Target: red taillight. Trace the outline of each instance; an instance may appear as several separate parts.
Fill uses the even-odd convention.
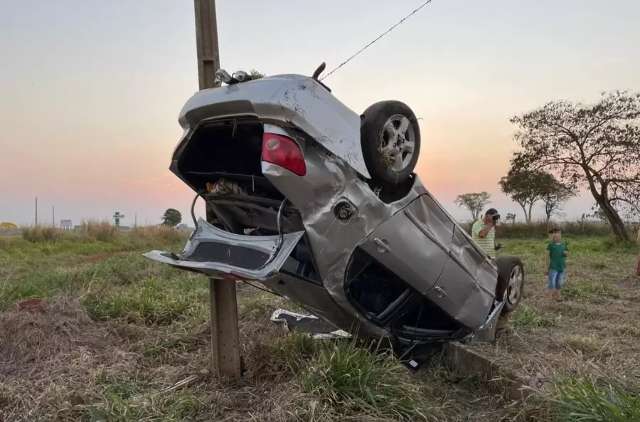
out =
[[[282,167],[300,176],[306,175],[306,166],[302,152],[296,142],[286,136],[270,133],[264,133],[262,147],[262,160]]]

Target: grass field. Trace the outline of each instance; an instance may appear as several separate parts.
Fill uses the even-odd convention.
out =
[[[72,235],[30,233],[26,238],[0,238],[0,420],[15,421],[53,420],[121,421],[236,420],[274,421],[383,420],[433,420],[456,421],[513,420],[619,421],[640,420],[638,390],[640,383],[640,280],[630,276],[637,251],[633,246],[618,246],[604,237],[570,238],[569,279],[561,302],[553,302],[544,293],[544,244],[542,240],[507,239],[504,253],[522,256],[527,273],[526,296],[520,308],[503,323],[497,343],[472,346],[524,381],[532,393],[527,399],[515,400],[500,391],[500,380],[485,380],[447,370],[438,354],[420,371],[412,373],[382,349],[368,348],[349,341],[319,343],[302,336],[288,334],[267,319],[274,308],[294,305],[244,285],[239,285],[240,324],[245,374],[242,381],[232,386],[220,385],[208,375],[208,294],[206,278],[149,262],[140,253],[153,248],[180,250],[184,239],[174,231],[148,228],[121,235],[103,226]],[[181,388],[170,388],[178,382],[194,375],[196,380]]]

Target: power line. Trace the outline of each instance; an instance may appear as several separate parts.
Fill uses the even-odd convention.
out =
[[[324,76],[319,80],[323,80],[327,78],[338,70],[369,47],[385,36],[398,26],[405,22],[409,18],[415,14],[430,3],[433,1],[431,0],[427,0],[418,7],[412,11],[395,24],[390,27],[376,38],[364,46],[336,67],[330,71]]]

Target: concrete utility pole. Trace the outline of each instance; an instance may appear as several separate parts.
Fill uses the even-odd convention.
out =
[[[219,379],[235,380],[241,377],[241,366],[238,321],[236,286],[235,280],[209,279],[210,301],[211,341],[211,359],[212,369]],[[216,87],[215,72],[220,68],[215,0],[194,0],[199,86],[200,90]],[[207,205],[207,221],[214,215],[211,208]]]
[[[38,224],[38,199],[36,195],[35,200],[35,226],[39,225]]]
[[[216,87],[215,73],[220,67],[218,43],[217,23],[215,5],[215,0],[194,0],[196,27],[197,57],[198,63],[199,89],[203,89]]]

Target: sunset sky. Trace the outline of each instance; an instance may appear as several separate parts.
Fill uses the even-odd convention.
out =
[[[0,126],[0,221],[33,224],[33,197],[39,196],[41,221],[50,223],[52,204],[56,206],[56,220],[108,219],[117,210],[127,215],[122,224],[132,225],[135,213],[139,224],[157,224],[165,208],[176,207],[186,218],[192,192],[168,171],[169,157],[181,133],[176,117],[183,103],[197,88],[193,2],[189,0],[55,0],[0,0]],[[427,186],[457,218],[467,219],[466,213],[452,204],[457,193],[491,191],[496,208],[522,213],[498,191],[497,181],[505,173],[515,145],[510,117],[559,98],[593,103],[602,91],[618,89],[640,91],[640,1],[601,1],[435,0],[428,6],[326,81],[337,97],[358,113],[378,100],[397,99],[408,103],[420,119],[423,142],[418,172]],[[218,0],[221,66],[227,70],[256,69],[269,75],[284,73],[310,74],[324,60],[330,69],[422,2],[418,0],[233,1]],[[593,201],[583,196],[566,205],[567,219],[588,211]]]

